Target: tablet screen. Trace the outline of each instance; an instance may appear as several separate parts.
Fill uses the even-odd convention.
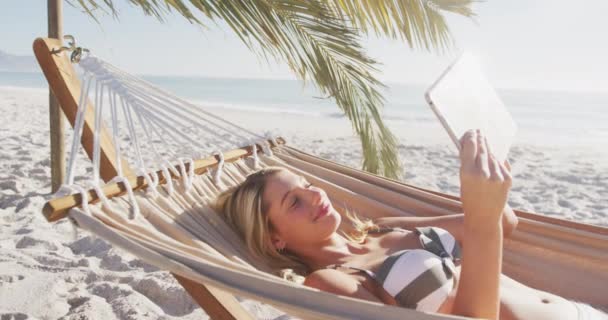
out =
[[[476,59],[473,55],[466,53],[458,58],[431,87],[426,93],[427,101],[459,150],[460,147],[459,140],[468,129],[481,129],[487,138],[489,146],[498,160],[505,160],[517,130],[517,127],[506,107],[494,89],[486,79]]]

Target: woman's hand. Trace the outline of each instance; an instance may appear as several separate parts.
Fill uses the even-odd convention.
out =
[[[461,164],[460,172],[461,192],[461,199],[465,216],[465,221],[480,223],[499,221],[507,200],[512,178],[507,163],[501,164],[492,153],[485,137],[479,130],[470,130],[465,133],[461,139],[461,150],[460,154]]]

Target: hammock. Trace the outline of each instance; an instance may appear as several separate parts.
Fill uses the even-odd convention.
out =
[[[324,189],[337,210],[353,209],[360,215],[372,218],[387,216],[422,216],[445,215],[461,212],[461,205],[456,197],[412,186],[328,161],[287,146],[283,139],[266,139],[262,136],[217,117],[187,102],[177,98],[94,57],[83,58],[79,65],[84,69],[83,86],[79,84],[72,67],[66,57],[52,54],[52,49],[61,46],[57,40],[37,39],[34,44],[35,53],[51,87],[75,129],[66,183],[72,185],[75,156],[80,140],[93,161],[94,169],[91,191],[76,187],[76,194],[55,199],[46,204],[43,212],[50,222],[69,215],[78,226],[95,234],[162,269],[171,271],[208,313],[214,309],[202,297],[201,289],[226,309],[214,314],[237,318],[250,318],[239,311],[229,310],[237,307],[225,302],[231,298],[225,291],[272,305],[291,315],[305,319],[453,319],[458,317],[427,313],[330,294],[289,282],[268,273],[268,267],[250,256],[240,239],[208,205],[223,188],[242,182],[249,173],[269,165],[286,167]],[[608,228],[578,223],[515,210],[520,220],[517,230],[505,241],[503,273],[530,286],[602,308],[608,307],[608,297],[602,293],[608,280]],[[218,151],[214,156],[194,161],[178,149],[185,147],[193,154],[206,148],[196,136],[196,129],[205,131],[205,142],[213,144]],[[135,154],[129,163],[122,154],[119,126],[120,121],[126,123]],[[111,137],[103,125],[103,103],[110,104]],[[143,137],[152,150],[146,158],[137,136]],[[243,147],[222,153],[228,143]],[[87,100],[92,87],[96,110]],[[162,151],[156,147],[161,144],[178,151]],[[173,167],[169,160],[178,158],[179,165]],[[135,176],[130,168],[132,162],[138,168]],[[118,117],[118,109],[123,109],[123,118]],[[113,180],[102,187],[102,180]]]

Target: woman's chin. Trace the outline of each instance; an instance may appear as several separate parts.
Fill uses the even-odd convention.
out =
[[[341,221],[341,216],[335,209],[331,208],[330,209],[326,216],[323,217],[325,221],[323,221],[323,223],[328,225],[328,227],[331,226],[331,230],[332,228],[334,233],[337,230],[340,225]]]

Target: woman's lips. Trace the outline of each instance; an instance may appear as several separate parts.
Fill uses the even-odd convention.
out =
[[[329,203],[326,203],[322,206],[321,207],[316,215],[316,216],[313,221],[316,221],[324,216],[328,214],[329,210]]]

